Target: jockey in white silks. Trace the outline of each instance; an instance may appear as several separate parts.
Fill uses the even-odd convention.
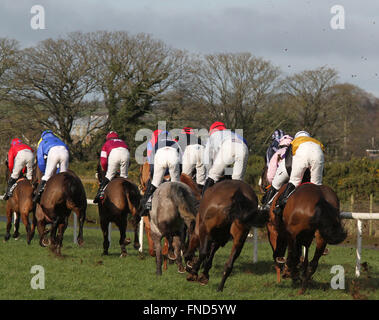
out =
[[[208,175],[203,190],[204,195],[205,190],[217,182],[224,174],[225,169],[229,166],[233,164],[232,180],[243,180],[246,170],[248,159],[248,149],[246,141],[240,136],[230,130],[227,130],[225,125],[221,122],[216,122],[211,125],[209,133],[210,135],[204,150],[204,163],[207,169]]]

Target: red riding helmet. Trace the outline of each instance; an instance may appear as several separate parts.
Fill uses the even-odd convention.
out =
[[[111,131],[107,134],[106,139],[107,140],[113,139],[117,139],[119,138],[118,134],[114,131]]]
[[[194,132],[193,128],[189,127],[184,127],[181,132],[183,134],[188,134],[193,135],[194,133]]]
[[[214,122],[210,127],[209,133],[210,135],[216,131],[219,131],[226,130],[226,127],[224,123],[220,122]]]

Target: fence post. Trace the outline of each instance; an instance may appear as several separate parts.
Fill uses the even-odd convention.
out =
[[[143,233],[144,223],[142,218],[141,218],[139,226],[139,245],[140,243],[139,252],[142,253],[143,251]]]
[[[73,221],[73,241],[76,245],[77,243],[77,217],[76,213],[73,213],[74,216],[72,217],[74,218]]]
[[[253,263],[257,263],[258,259],[258,228],[255,228],[254,226],[253,231]]]
[[[359,219],[357,221],[357,241],[356,258],[357,256],[356,263],[356,272],[355,270],[356,277],[359,277],[360,275],[361,263],[361,258],[362,240],[362,221],[363,220]]]
[[[373,212],[373,194],[370,194],[369,209],[369,213],[372,214]],[[373,234],[373,221],[371,220],[369,220],[369,236],[372,236]]]

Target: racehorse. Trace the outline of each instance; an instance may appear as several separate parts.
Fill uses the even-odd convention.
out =
[[[347,235],[341,224],[341,219],[339,213],[339,200],[336,194],[330,187],[323,185],[319,186],[311,183],[305,183],[300,185],[288,199],[281,217],[276,215],[273,211],[278,198],[285,188],[284,184],[274,199],[270,209],[269,220],[267,224],[268,235],[269,241],[273,250],[273,255],[277,277],[277,282],[280,282],[280,273],[285,261],[283,257],[288,246],[287,262],[284,269],[286,273],[290,275],[294,283],[300,280],[298,267],[300,259],[302,245],[306,248],[303,264],[302,285],[301,293],[304,292],[310,279],[317,269],[319,259],[323,255],[327,244],[338,244],[345,240]],[[312,261],[308,264],[308,251],[314,237],[316,238],[316,248]]]
[[[181,251],[187,248],[189,242],[185,243],[187,231],[191,234],[195,226],[195,219],[199,203],[190,187],[182,182],[167,182],[161,184],[154,193],[152,201],[152,209],[150,212],[150,218],[151,234],[154,244],[156,255],[156,271],[157,275],[162,275],[162,263],[161,240],[164,236],[167,239],[169,248],[173,247],[174,251],[174,258],[178,267],[180,273],[186,272],[182,263],[182,255]]]
[[[146,190],[148,181],[150,178],[150,167],[147,161],[142,165],[140,167],[140,171],[139,178],[140,182],[139,186],[142,196]],[[151,230],[150,221],[148,216],[144,216],[143,219],[145,227],[145,230],[148,242],[149,248],[149,253],[152,257],[156,256],[156,251],[154,248],[154,242],[151,235]],[[192,179],[192,178],[187,175],[182,173],[180,179],[184,183],[188,185],[195,194],[196,199],[200,200],[201,196],[201,191],[197,185]],[[165,239],[163,248],[162,253],[164,257],[164,269],[167,270],[167,259],[166,259],[168,252],[169,247],[171,247],[171,243],[169,243],[166,238]],[[166,182],[170,179],[169,175],[168,175],[163,178]]]
[[[51,224],[50,235],[50,249],[60,257],[64,231],[68,224],[68,219],[72,211],[75,212],[79,220],[78,244],[81,246],[83,243],[83,226],[85,221],[87,204],[86,195],[83,185],[79,177],[73,171],[70,170],[53,175],[47,182],[39,204],[37,204],[36,214],[37,222],[37,226],[40,238],[40,246],[46,246],[44,240],[46,233],[45,228],[46,224]],[[42,176],[37,165],[35,177]]]
[[[185,260],[187,264],[186,268],[188,272],[187,280],[192,281],[197,281],[203,284],[207,284],[209,280],[209,271],[212,265],[212,261],[215,254],[219,247],[225,245],[232,236],[233,244],[231,254],[225,266],[221,282],[218,287],[218,291],[222,291],[226,280],[231,272],[235,261],[239,256],[251,227],[262,227],[268,221],[268,212],[258,210],[258,200],[256,195],[252,188],[243,181],[235,180],[224,180],[207,189],[200,203],[199,209],[196,219],[196,224],[195,229],[190,238],[189,248],[184,255]],[[191,264],[195,251],[199,246],[199,256],[196,262]],[[198,271],[203,263],[203,272],[198,278]]]
[[[19,227],[20,217],[25,227],[27,235],[27,243],[29,244],[34,236],[36,224],[35,210],[35,206],[32,200],[33,196],[33,188],[31,182],[23,176],[21,176],[16,183],[17,184],[14,188],[13,192],[13,196],[7,200],[6,211],[7,220],[6,229],[5,241],[8,241],[10,237],[10,231],[14,211],[16,214],[15,229],[13,237],[17,239],[19,235]],[[6,182],[9,179],[10,173],[8,165],[8,161],[6,161]],[[30,226],[29,217],[31,211],[33,215],[32,222],[32,226]]]
[[[130,243],[130,239],[126,239],[127,219],[130,212],[133,217],[135,238],[134,239],[134,248],[139,249],[138,230],[138,224],[139,220],[138,211],[140,204],[141,197],[137,185],[124,178],[116,177],[111,180],[106,187],[103,200],[99,201],[98,206],[101,227],[103,234],[103,255],[108,255],[109,244],[108,235],[108,225],[112,222],[116,224],[120,232],[120,238],[119,242],[121,249],[121,257],[125,257],[127,253],[125,246]],[[100,163],[98,163],[97,170],[97,176],[100,183],[102,182],[105,176],[105,173],[102,169]]]

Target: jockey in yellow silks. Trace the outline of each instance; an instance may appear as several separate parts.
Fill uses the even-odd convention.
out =
[[[303,178],[305,171],[309,168],[311,177],[310,182],[317,185],[322,185],[324,162],[324,147],[322,143],[311,137],[309,133],[305,131],[298,131],[296,134],[291,144],[292,148],[292,167],[289,181],[284,191],[280,196],[277,202],[275,213],[280,213],[284,206],[289,196],[300,184]]]

